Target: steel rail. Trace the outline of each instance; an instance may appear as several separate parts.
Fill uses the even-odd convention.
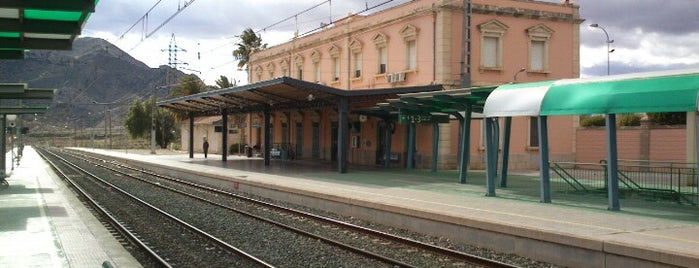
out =
[[[216,237],[184,221],[165,211],[164,211],[153,205],[129,193],[115,185],[108,182],[86,170],[59,156],[53,153],[49,152],[70,166],[82,172],[130,198],[147,207],[172,220],[189,230],[197,234],[202,236],[218,245],[222,248],[236,253],[257,264],[263,267],[267,267],[271,268],[275,267],[244,251],[239,249]],[[92,164],[104,167],[103,165],[93,162]]]
[[[512,268],[516,266],[482,257],[437,246],[407,238],[368,228],[326,217],[291,208],[284,207],[270,203],[254,199],[207,186],[176,178],[169,177],[151,172],[144,169],[134,168],[127,165],[115,162],[111,162],[111,164],[130,170],[139,172],[162,179],[171,181],[223,195],[282,211],[323,222],[336,225],[359,232],[367,234],[384,239],[408,245],[428,251],[434,252],[442,255],[461,260],[465,262],[486,267],[495,267]],[[112,171],[119,172],[127,176],[131,175],[112,168]],[[143,180],[146,182],[162,187],[162,185]],[[90,157],[107,162],[97,157],[91,155]],[[230,208],[238,212],[246,214],[245,212]],[[396,264],[402,266],[407,264],[400,264],[398,260]],[[253,214],[252,217],[258,217]],[[369,252],[367,254],[375,254]],[[223,206],[218,204],[214,203],[216,205]]]

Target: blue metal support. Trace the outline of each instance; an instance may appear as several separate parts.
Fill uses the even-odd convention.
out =
[[[7,123],[7,118],[6,114],[2,114],[2,123],[0,124],[2,129],[0,132],[0,147],[1,151],[0,158],[0,180],[5,180],[3,179],[7,176],[6,173],[6,139],[7,141],[6,134],[5,136],[7,126],[6,121]]]
[[[434,173],[438,172],[437,171],[438,156],[439,150],[438,145],[439,147],[439,125],[436,121],[433,124],[433,129],[432,158],[432,166],[431,164],[432,170],[430,170]]]
[[[694,110],[695,116],[695,123],[694,121],[695,129],[694,135],[695,143],[695,156],[696,154],[695,163],[695,175],[696,193],[699,193],[699,112],[695,111]]]
[[[467,180],[467,173],[470,161],[470,138],[472,115],[472,105],[470,102],[466,104],[466,108],[463,119],[461,141],[460,140],[461,146],[460,151],[461,155],[460,159],[461,163],[460,168],[460,183],[465,184]]]
[[[388,120],[386,120],[385,139],[385,145],[384,168],[389,168],[391,159],[390,160],[391,152],[392,135],[394,131],[394,127],[393,123]]]
[[[509,158],[509,151],[510,145],[511,131],[512,117],[505,117],[504,134],[503,140],[502,159],[502,165],[500,175],[500,187],[507,188],[507,178]]]
[[[337,154],[338,152],[337,160],[338,158],[338,173],[347,173],[348,144],[349,140],[348,112],[348,99],[344,97],[340,99],[338,107],[338,149]]]
[[[222,109],[221,114],[222,112],[222,161],[227,161],[227,155],[228,149],[227,151],[228,145],[228,113],[227,109]]]
[[[551,201],[550,185],[549,162],[548,137],[547,116],[538,116],[538,130],[540,162],[540,175],[541,179],[540,184],[540,201],[543,203],[550,203]]]
[[[264,111],[263,112],[263,123],[264,143],[263,150],[264,166],[269,166],[270,164],[271,135],[270,130],[270,114],[269,107],[265,107]]]
[[[608,210],[616,211],[620,210],[619,199],[619,191],[618,168],[617,140],[616,129],[616,114],[606,114],[606,125],[607,155],[608,199],[609,206]]]
[[[189,158],[194,158],[194,117],[193,112],[189,112],[188,114],[189,118],[189,146]]]
[[[496,137],[497,134],[495,129],[498,118],[485,118],[486,152],[486,187],[487,189],[486,196],[495,196],[495,181],[497,165],[497,155],[498,145]]]
[[[413,168],[414,157],[415,145],[415,129],[416,127],[414,122],[409,122],[408,127],[408,148],[406,163],[406,169],[408,170],[412,170]]]

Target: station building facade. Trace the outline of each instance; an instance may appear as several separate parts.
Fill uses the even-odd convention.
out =
[[[511,83],[579,77],[579,27],[582,20],[579,16],[579,7],[566,1],[559,3],[524,0],[477,0],[473,1],[415,0],[369,15],[351,14],[319,31],[252,54],[248,66],[249,83],[253,83],[281,77],[289,77],[343,90],[392,89],[428,85],[441,85],[444,90],[468,87],[492,86]],[[275,112],[271,114],[271,144],[275,147],[291,148],[296,158],[335,160],[338,117],[336,108]],[[382,164],[384,160],[383,137],[387,129],[381,119],[350,112],[349,163],[363,165]],[[513,131],[510,150],[510,168],[515,169],[536,169],[538,165],[538,150],[535,118],[515,118],[512,123]],[[575,156],[575,129],[578,123],[576,117],[556,117],[549,122],[551,160],[573,160]],[[455,168],[458,164],[458,156],[460,128],[457,119],[439,125],[439,168]],[[414,167],[427,168],[430,164],[433,130],[430,124],[417,124]],[[470,149],[470,168],[484,168],[484,143],[482,122],[476,114],[472,122]],[[263,114],[251,113],[237,127],[237,133],[251,146],[263,144],[264,136],[260,127]],[[391,166],[404,166],[408,148],[407,126],[395,123],[391,146]],[[350,107],[351,111],[368,107]]]

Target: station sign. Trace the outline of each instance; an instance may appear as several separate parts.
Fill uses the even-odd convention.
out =
[[[399,123],[403,124],[414,123],[420,124],[421,123],[449,123],[449,115],[434,115],[427,112],[421,111],[409,111],[400,109],[399,112]]]

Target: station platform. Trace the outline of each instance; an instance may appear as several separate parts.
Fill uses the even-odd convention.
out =
[[[89,152],[176,169],[189,173],[204,174],[220,178],[223,184],[242,188],[246,185],[264,186],[282,192],[289,192],[378,210],[446,223],[455,235],[465,236],[487,247],[544,261],[566,258],[557,266],[580,267],[699,267],[699,211],[698,207],[628,200],[621,200],[621,211],[607,211],[605,198],[581,196],[572,199],[554,198],[552,203],[545,204],[538,201],[538,176],[536,171],[512,172],[509,188],[497,188],[497,196],[486,197],[484,172],[470,171],[467,184],[459,184],[456,171],[442,171],[390,169],[350,166],[345,174],[337,173],[337,163],[297,160],[273,160],[269,166],[264,166],[262,159],[231,155],[227,161],[221,161],[221,156],[197,154],[191,160],[186,152],[159,150],[154,156],[147,150],[110,150],[75,148]],[[91,235],[98,246],[88,247],[80,245],[83,249],[104,247],[95,233],[77,212],[82,205],[78,203],[66,203],[72,194],[53,178],[45,164],[31,148],[27,147],[21,165],[13,171],[9,179],[11,186],[9,190],[0,191],[0,219],[10,218],[11,221],[0,220],[0,249],[13,248],[12,252],[0,251],[0,267],[23,267],[32,256],[43,256],[40,260],[61,266],[82,267],[73,263],[78,257],[91,259],[97,265],[106,259],[122,264],[120,257],[114,256],[110,249],[102,249],[103,253],[70,253],[68,246],[72,239],[62,237]],[[33,236],[41,237],[44,249],[37,253],[35,248],[17,241],[30,241]],[[436,227],[420,222],[416,228],[427,230]],[[63,221],[77,221],[76,225],[60,227]],[[408,227],[411,222],[401,222]]]
[[[469,172],[467,185],[458,183],[458,173],[454,171],[440,171],[434,174],[428,170],[385,169],[378,167],[362,167],[350,166],[345,174],[337,173],[337,163],[302,160],[272,160],[269,166],[264,166],[262,159],[231,155],[223,162],[221,156],[209,154],[206,160],[202,154],[195,154],[191,160],[186,152],[160,151],[153,155],[147,150],[116,150],[82,149],[90,152],[177,169],[187,172],[203,173],[225,179],[226,183],[258,185],[308,196],[314,196],[334,202],[340,202],[445,222],[456,226],[454,233],[476,230],[468,239],[479,239],[481,234],[496,234],[492,246],[520,255],[548,259],[562,257],[550,255],[565,254],[576,258],[557,265],[575,267],[699,267],[699,207],[693,206],[623,199],[621,211],[607,211],[605,197],[578,196],[571,199],[554,199],[552,203],[540,203],[538,197],[538,171],[511,172],[510,187],[498,188],[496,197],[485,197],[485,172],[474,171]],[[416,228],[431,228],[420,222]],[[646,261],[629,261],[628,257]],[[522,240],[532,240],[540,242],[526,243]]]
[[[8,189],[0,189],[0,267],[102,267],[106,262],[113,267],[142,267],[139,263],[131,256],[52,171],[49,167],[31,147],[26,147],[19,165],[11,166],[12,153],[8,153],[6,158],[7,180],[10,185]]]

